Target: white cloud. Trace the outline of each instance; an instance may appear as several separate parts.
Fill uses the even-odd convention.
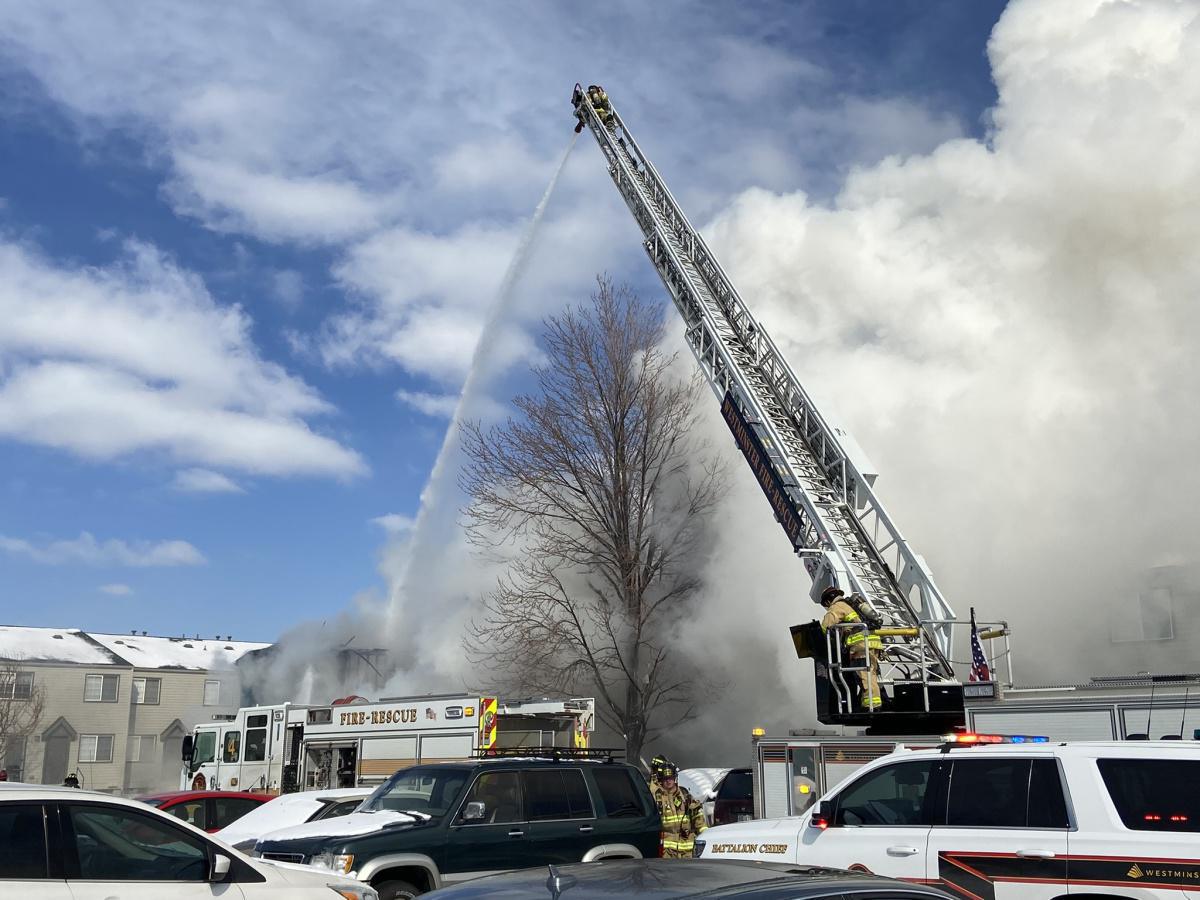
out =
[[[459,396],[451,394],[438,394],[400,389],[396,393],[397,399],[427,416],[447,419],[452,418],[459,402]]]
[[[153,567],[192,566],[206,564],[206,558],[190,543],[180,540],[169,540],[156,542],[115,539],[99,541],[85,530],[77,539],[37,542],[0,535],[0,550],[46,565],[82,564],[100,566]]]
[[[101,592],[113,596],[128,596],[132,594],[133,590],[129,585],[121,583],[104,584],[97,589]]]
[[[457,387],[525,217],[536,202],[574,124],[565,100],[580,71],[621,72],[610,87],[664,172],[690,174],[682,197],[695,217],[709,214],[744,186],[789,189],[814,168],[813,147],[852,166],[890,150],[923,151],[945,137],[948,119],[927,114],[912,97],[861,99],[853,84],[830,90],[830,44],[804,25],[816,12],[794,8],[785,23],[765,24],[729,5],[708,16],[682,18],[639,2],[606,6],[604,32],[626,36],[619,44],[563,39],[580,27],[571,10],[519,3],[497,9],[429,10],[366,3],[351,13],[321,6],[288,4],[267,15],[252,7],[147,2],[136,11],[48,2],[0,8],[0,21],[14,65],[25,66],[85,134],[116,128],[139,135],[168,172],[162,193],[175,209],[211,227],[277,242],[328,242],[346,251],[335,277],[353,296],[348,309],[333,310],[317,341],[289,334],[292,345],[315,349],[330,366],[394,365]],[[564,245],[549,263],[560,277],[527,290],[524,324],[582,294],[598,269],[614,270],[610,246],[637,240],[622,208],[609,217],[615,197],[586,135],[576,154],[584,159],[563,185],[553,219],[579,219],[583,243]],[[716,70],[696,108],[667,98],[695,87],[695,71]],[[696,153],[696,126],[704,128],[705,152]]]
[[[409,532],[415,524],[415,520],[407,515],[391,513],[372,518],[370,521],[391,535],[403,534]]]
[[[184,492],[211,493],[244,493],[244,489],[231,479],[220,473],[204,469],[192,468],[177,472],[172,483],[176,490]]]
[[[85,458],[107,460],[144,450],[159,451],[176,460],[269,475],[311,474],[344,477],[362,473],[366,466],[355,452],[312,429],[305,419],[333,411],[306,383],[260,357],[250,337],[250,320],[239,307],[218,305],[198,277],[179,268],[150,245],[130,241],[123,260],[107,268],[60,268],[23,246],[0,242],[0,353],[7,363],[0,373],[0,435],[70,451]]]
[[[272,294],[287,310],[294,311],[302,304],[304,296],[304,285],[303,276],[297,271],[288,269],[274,272],[271,277]]]
[[[272,241],[344,240],[377,227],[384,218],[388,203],[373,196],[352,182],[313,177],[284,176],[267,171],[249,171],[236,163],[206,159],[187,153],[176,155],[176,174],[165,190],[180,213],[196,216],[217,230],[253,234]]]

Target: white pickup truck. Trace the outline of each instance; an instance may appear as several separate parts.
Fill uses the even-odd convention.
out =
[[[938,749],[894,752],[862,768],[821,798],[820,802],[800,816],[746,822],[710,828],[696,844],[696,855],[705,858],[749,859],[840,867],[942,886],[956,895],[983,900],[1014,898],[1060,898],[1078,894],[1135,900],[1200,898],[1200,746],[1194,742],[1168,741],[1052,743],[1045,740],[968,734]]]

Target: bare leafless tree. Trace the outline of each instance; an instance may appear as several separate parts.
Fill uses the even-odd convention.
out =
[[[705,518],[721,495],[722,469],[704,443],[693,436],[700,378],[682,381],[672,369],[675,358],[658,349],[663,336],[662,313],[602,277],[589,303],[545,320],[545,362],[534,369],[538,391],[514,398],[519,415],[496,427],[465,423],[462,486],[470,498],[465,518],[472,540],[504,559],[505,569],[465,640],[471,657],[517,689],[543,694],[595,694],[599,718],[624,737],[627,755],[636,760],[646,739],[693,716],[698,672],[694,657],[679,646],[678,627],[687,616],[696,590]]]
[[[0,660],[0,768],[6,768],[11,758],[12,748],[21,747],[22,770],[25,766],[24,756],[27,751],[28,738],[36,729],[41,721],[45,706],[45,687],[37,682],[31,670],[22,668],[19,659]]]

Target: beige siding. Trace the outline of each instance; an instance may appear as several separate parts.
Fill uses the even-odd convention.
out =
[[[67,766],[68,772],[79,770],[83,787],[104,791],[121,791],[124,786],[124,763],[129,715],[130,669],[126,666],[95,666],[37,663],[22,663],[20,668],[34,671],[34,682],[45,690],[45,705],[42,719],[27,744],[24,779],[31,782],[41,783],[44,745],[41,735],[61,717],[73,728],[77,736],[71,743]],[[113,762],[83,763],[79,761],[79,735],[86,734],[113,734]],[[117,702],[84,702],[84,691],[86,674],[118,675]]]
[[[180,768],[177,742],[166,746],[160,736],[178,720],[187,732],[199,721],[210,721],[214,715],[231,714],[237,710],[241,694],[236,672],[224,671],[217,673],[190,670],[138,669],[122,665],[92,666],[61,663],[21,662],[20,670],[34,672],[34,684],[46,688],[45,706],[42,719],[26,743],[23,780],[39,784],[42,779],[45,746],[41,735],[62,717],[77,734],[70,744],[67,772],[78,771],[84,788],[127,794],[177,788]],[[113,735],[112,762],[80,762],[79,734]],[[84,697],[85,675],[118,675],[117,702],[85,702]],[[159,704],[133,704],[133,679],[137,677],[161,679]],[[130,736],[149,735],[155,736],[151,756],[134,763],[128,759]],[[204,683],[210,680],[221,681],[220,706],[204,706]]]

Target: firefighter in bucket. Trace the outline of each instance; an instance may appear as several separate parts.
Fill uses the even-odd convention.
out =
[[[857,666],[862,688],[859,703],[863,710],[876,711],[884,704],[879,684],[880,673],[877,653],[883,646],[881,638],[872,631],[879,624],[868,617],[870,613],[856,594],[846,599],[844,592],[836,585],[825,588],[820,597],[820,603],[827,611],[821,621],[821,630],[826,631],[834,625],[863,622],[869,627],[865,630],[850,630],[842,637],[848,660]]]

